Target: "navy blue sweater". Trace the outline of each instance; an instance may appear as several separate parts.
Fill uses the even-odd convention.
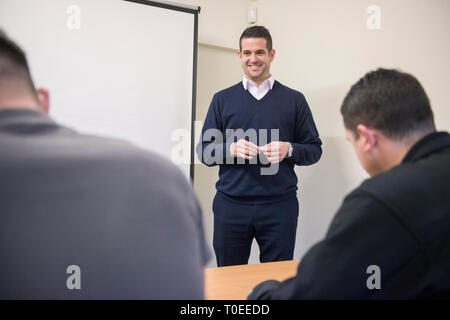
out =
[[[287,87],[276,80],[272,89],[260,100],[255,99],[243,86],[241,82],[219,92],[214,95],[205,120],[200,141],[197,147],[197,154],[201,162],[209,166],[220,165],[219,179],[216,185],[217,190],[228,196],[245,200],[252,199],[275,199],[282,198],[290,194],[295,194],[297,189],[297,177],[294,171],[294,165],[311,165],[318,161],[322,155],[321,141],[308,104],[303,94]],[[238,134],[229,129],[242,129],[244,133],[249,133],[243,138],[260,146],[273,141],[291,142],[293,149],[292,157],[286,158],[278,165],[270,164],[262,153],[252,161],[230,157],[230,145],[241,138]],[[276,174],[262,174],[262,168]],[[256,137],[252,136],[251,132],[257,132]],[[278,130],[278,139],[275,135]]]

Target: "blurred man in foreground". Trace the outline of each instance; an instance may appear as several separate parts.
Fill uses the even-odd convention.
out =
[[[0,299],[204,299],[203,268],[210,254],[205,243],[200,209],[190,185],[178,168],[156,155],[137,148],[126,142],[81,134],[55,123],[47,114],[49,107],[49,93],[44,89],[35,90],[23,51],[0,31],[0,257]]]

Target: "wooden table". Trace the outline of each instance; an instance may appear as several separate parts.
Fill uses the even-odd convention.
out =
[[[296,275],[299,260],[284,261],[266,263],[213,268],[207,268],[205,271],[205,293],[206,299],[213,300],[245,300],[250,292],[255,286],[263,281],[271,279],[282,281],[287,279]]]

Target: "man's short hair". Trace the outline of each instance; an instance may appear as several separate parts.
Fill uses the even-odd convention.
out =
[[[35,95],[35,88],[30,73],[25,53],[21,48],[8,38],[6,34],[0,29],[0,84],[14,81],[14,85],[18,85],[18,83],[22,83]]]
[[[264,38],[266,41],[266,46],[268,50],[269,54],[272,49],[272,39],[268,29],[267,29],[263,26],[253,26],[246,29],[245,29],[241,36],[239,40],[239,47],[240,51],[242,51],[242,47],[241,43],[243,38]]]
[[[355,84],[351,88],[344,100],[341,109],[345,127],[353,132],[356,138],[359,136],[356,129],[358,124],[362,124],[381,131],[385,135],[390,138],[396,140],[400,140],[409,137],[415,133],[430,130],[435,130],[434,118],[428,97],[420,83],[414,76],[397,70],[385,69],[381,68],[375,71],[369,72]]]

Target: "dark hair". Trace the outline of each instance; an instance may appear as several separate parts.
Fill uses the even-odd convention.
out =
[[[268,29],[267,29],[263,26],[254,26],[246,28],[239,39],[239,50],[242,51],[242,45],[241,47],[242,39],[245,38],[264,38],[266,41],[266,46],[269,52],[269,54],[272,49],[272,39]]]
[[[29,70],[27,61],[26,56],[22,49],[6,36],[6,35],[0,28],[0,83],[12,80],[17,80],[22,81],[33,94],[35,94],[35,88],[33,84]]]
[[[429,130],[435,130],[433,114],[429,100],[423,88],[417,79],[412,75],[395,70],[385,69],[380,69],[368,73],[356,83],[351,88],[344,100],[341,109],[345,127],[353,132],[356,138],[359,137],[356,128],[359,123],[379,130],[384,134],[392,139],[399,140],[409,137],[413,133]]]

